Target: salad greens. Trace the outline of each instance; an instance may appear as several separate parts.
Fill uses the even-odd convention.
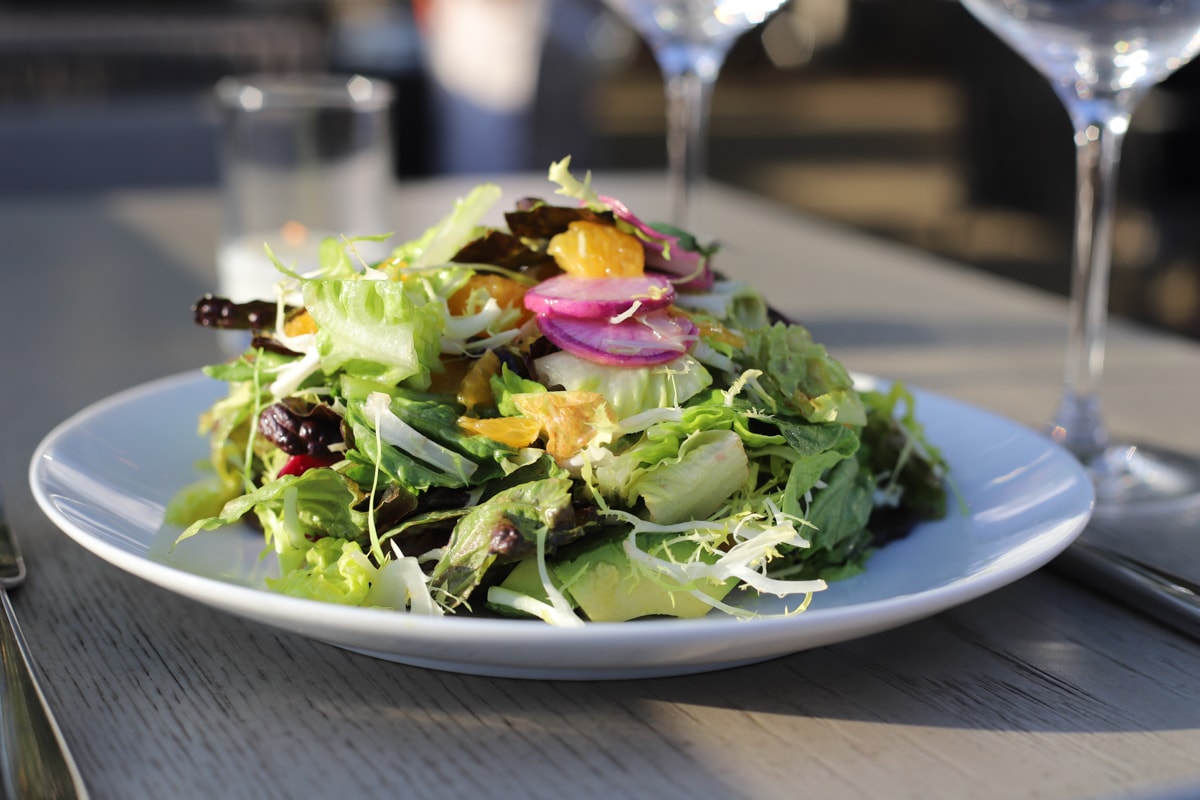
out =
[[[567,158],[549,171],[569,205],[522,199],[498,229],[481,222],[501,195],[496,186],[481,185],[416,240],[399,244],[383,262],[363,263],[356,239],[327,240],[318,272],[301,276],[283,268],[274,315],[208,295],[194,309],[202,326],[252,328],[253,340],[241,357],[205,370],[230,391],[201,416],[199,432],[210,440],[211,476],[179,492],[167,514],[189,537],[243,520],[260,528],[280,568],[270,588],[293,596],[427,614],[472,613],[532,617],[560,625],[721,612],[752,617],[731,600],[731,592],[762,592],[789,598],[788,609],[799,612],[828,582],[863,571],[874,548],[945,512],[945,463],[923,434],[909,394],[898,384],[884,393],[857,391],[846,369],[800,325],[772,322],[763,298],[743,283],[719,278],[710,267],[716,249],[679,230],[644,222],[617,200],[599,195],[571,174]]]

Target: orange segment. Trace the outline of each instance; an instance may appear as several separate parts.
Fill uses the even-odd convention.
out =
[[[613,425],[616,421],[603,396],[599,393],[555,391],[511,395],[513,402],[525,417],[536,421],[546,438],[546,451],[560,461],[568,459],[580,451],[593,437],[601,425]]]
[[[457,421],[458,427],[469,434],[482,436],[513,448],[527,447],[535,441],[540,434],[541,426],[536,420],[522,417],[506,417],[483,419],[460,417]]]
[[[488,297],[495,299],[498,305],[505,310],[518,310],[521,315],[512,327],[518,327],[533,315],[525,310],[523,300],[526,289],[524,285],[512,279],[500,275],[481,273],[470,277],[465,285],[448,298],[447,307],[452,315],[459,316],[477,313],[481,310]]]
[[[607,224],[578,220],[570,223],[566,231],[555,236],[550,240],[547,251],[563,271],[573,276],[585,278],[621,277],[641,277],[644,273],[645,256],[641,242],[634,236]]]
[[[317,325],[306,309],[302,309],[284,321],[284,333],[288,336],[295,336],[317,332]]]
[[[463,375],[458,387],[457,399],[468,411],[477,407],[494,405],[495,401],[490,384],[491,377],[500,374],[501,364],[499,357],[493,352],[489,350],[481,357],[473,362]]]

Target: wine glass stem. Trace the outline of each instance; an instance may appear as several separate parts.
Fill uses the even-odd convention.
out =
[[[1061,404],[1052,426],[1052,435],[1085,463],[1099,456],[1108,444],[1107,432],[1100,411],[1099,390],[1103,369],[1116,188],[1122,144],[1130,117],[1130,112],[1117,106],[1092,103],[1072,112],[1077,160],[1076,227],[1070,290],[1068,335],[1064,390]]]
[[[670,201],[673,225],[683,229],[691,230],[694,201],[703,178],[706,155],[706,133],[709,116],[712,91],[716,75],[703,75],[698,71],[686,69],[665,78],[667,101],[668,129],[667,146]]]

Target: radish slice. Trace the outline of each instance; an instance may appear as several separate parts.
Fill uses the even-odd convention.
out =
[[[675,294],[674,288],[668,279],[662,276],[649,276],[634,278],[581,278],[562,274],[546,280],[529,289],[524,296],[525,307],[535,313],[586,319],[607,319],[664,308],[673,302]]]
[[[540,315],[536,320],[544,336],[563,350],[596,363],[619,366],[649,366],[667,363],[682,355],[697,338],[697,329],[689,318],[660,310],[613,323],[603,319],[581,319],[552,315]]]
[[[642,240],[647,266],[688,280],[680,283],[679,288],[688,291],[706,291],[712,287],[714,279],[707,257],[701,253],[683,248],[678,237],[655,230],[632,212],[621,201],[609,196],[601,195],[597,198],[610,209],[616,218],[631,225],[643,234]]]

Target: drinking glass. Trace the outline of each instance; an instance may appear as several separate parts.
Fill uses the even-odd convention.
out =
[[[393,91],[388,82],[357,75],[301,74],[226,76],[214,89],[221,111],[222,222],[218,247],[218,282],[221,293],[236,302],[276,299],[275,285],[281,277],[264,250],[267,245],[282,263],[303,273],[316,267],[318,244],[328,236],[379,235],[390,232],[389,193],[392,181],[392,149],[389,114]]]
[[[1097,489],[1096,517],[1112,519],[1196,497],[1200,486],[1200,465],[1195,458],[1140,444],[1111,441],[1101,415],[1099,391],[1103,367],[1116,181],[1123,140],[1135,107],[1152,87],[1190,60],[1200,49],[1200,0],[960,0],[968,10],[1048,79],[1073,125],[1077,167],[1076,205],[1064,390],[1058,410],[1048,432],[1087,465]]]
[[[694,195],[703,175],[711,92],[730,48],[741,35],[761,23],[787,0],[604,0],[640,33],[650,47],[663,75],[667,102],[668,191],[673,225],[691,230]]]

